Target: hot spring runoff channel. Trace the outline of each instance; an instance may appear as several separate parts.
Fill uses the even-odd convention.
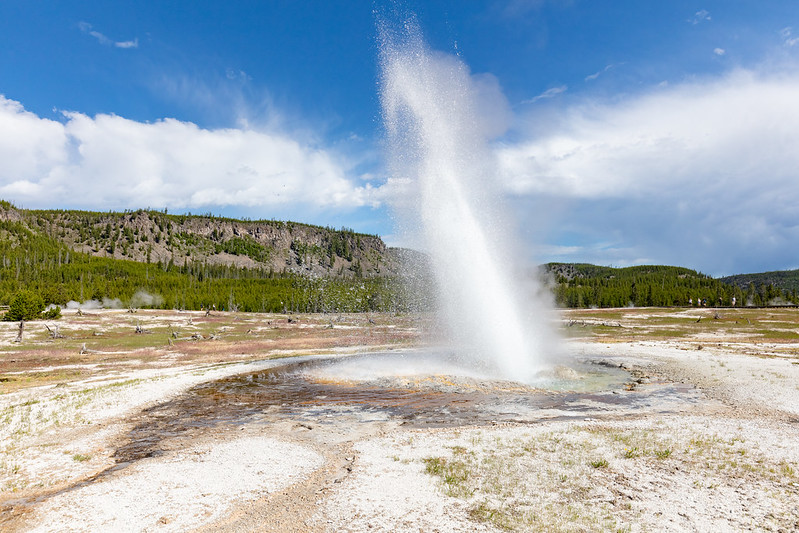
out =
[[[621,369],[599,362],[582,361],[557,369],[534,386],[514,382],[483,379],[457,366],[457,361],[446,354],[427,351],[407,351],[346,356],[306,357],[276,362],[274,367],[198,385],[177,398],[143,411],[139,416],[125,443],[116,452],[117,465],[123,466],[138,459],[160,454],[163,444],[171,438],[192,438],[230,425],[269,424],[287,420],[307,427],[330,425],[392,423],[413,428],[488,425],[504,422],[531,423],[555,419],[612,417],[657,412],[669,412],[699,401],[696,391],[671,383],[639,383],[640,379]]]

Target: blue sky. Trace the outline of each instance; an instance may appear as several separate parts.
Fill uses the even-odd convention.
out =
[[[495,98],[507,116],[505,127],[490,140],[498,170],[485,178],[499,182],[525,245],[523,257],[531,261],[578,261],[621,266],[650,263],[683,265],[717,275],[799,267],[799,1],[670,2],[549,0],[391,2],[369,1],[106,1],[5,1],[0,3],[0,197],[29,208],[129,209],[147,207],[244,217],[289,219],[380,234],[391,243],[403,243],[392,223],[380,107],[376,13],[391,18],[396,11],[414,11],[430,47],[463,61],[477,79],[491,79],[499,89]]]

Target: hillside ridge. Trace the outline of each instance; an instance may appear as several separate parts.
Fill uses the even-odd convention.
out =
[[[743,284],[729,282],[726,278],[717,279],[689,268],[660,265],[642,265],[618,268],[581,263],[548,263],[540,267],[541,274],[552,288],[555,301],[559,306],[572,308],[587,307],[664,306],[707,306],[711,307],[744,306],[793,305],[799,303],[796,290],[773,283],[779,273],[771,273],[771,282]]]
[[[48,236],[76,251],[99,257],[184,266],[189,263],[202,263],[217,266],[231,266],[316,277],[371,277],[397,274],[399,267],[396,255],[378,236],[359,233],[347,228],[336,229],[288,221],[264,220],[242,220],[211,215],[176,215],[161,211],[141,209],[121,212],[97,212],[73,210],[30,210],[17,208],[8,202],[0,201],[0,220],[21,223],[32,232]]]
[[[799,269],[787,270],[732,275],[719,278],[720,281],[746,289],[751,284],[756,286],[765,285],[772,285],[782,290],[794,291],[799,291]]]

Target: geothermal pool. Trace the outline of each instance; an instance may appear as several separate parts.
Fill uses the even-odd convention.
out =
[[[652,382],[637,377],[600,359],[573,360],[542,375],[534,386],[507,380],[487,379],[474,370],[462,367],[445,351],[428,350],[363,354],[354,356],[304,357],[278,363],[270,369],[235,376],[198,385],[177,398],[143,411],[125,443],[118,448],[115,458],[119,466],[161,453],[163,444],[171,438],[194,438],[234,426],[269,424],[288,421],[309,427],[339,426],[343,428],[385,423],[413,428],[425,428],[494,425],[505,422],[534,424],[548,420],[617,418],[632,414],[673,412],[700,401],[700,394],[693,388],[672,383]]]

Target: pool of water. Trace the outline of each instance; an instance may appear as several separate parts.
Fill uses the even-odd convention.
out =
[[[268,424],[281,420],[315,425],[364,424],[390,421],[410,427],[453,427],[469,425],[489,425],[503,422],[532,423],[544,420],[628,415],[638,412],[668,412],[699,400],[696,391],[671,383],[653,383],[634,387],[635,380],[628,372],[611,366],[575,360],[543,372],[535,383],[527,384],[486,378],[481,371],[463,367],[445,353],[419,351],[364,354],[348,357],[310,358],[288,360],[266,370],[243,374],[198,385],[177,398],[143,411],[128,439],[116,452],[117,463],[122,464],[161,453],[162,443],[173,437],[190,436],[221,425]]]

